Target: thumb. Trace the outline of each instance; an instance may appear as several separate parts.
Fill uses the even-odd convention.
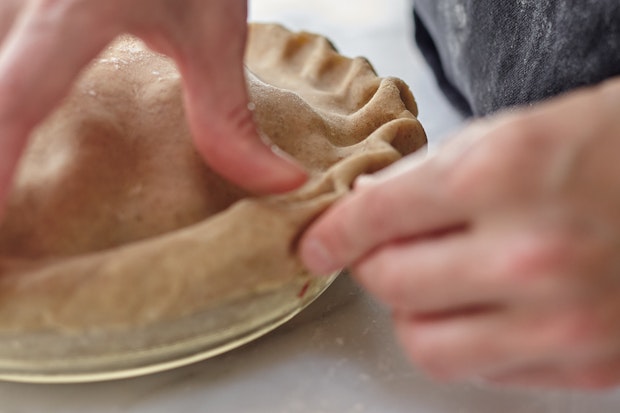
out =
[[[276,153],[259,137],[249,105],[249,100],[243,63],[247,31],[247,4],[243,1],[224,2],[214,1],[207,12],[201,7],[202,13],[192,13],[190,19],[198,19],[182,26],[186,31],[177,59],[185,84],[185,95],[188,117],[197,149],[213,169],[231,181],[251,191],[261,193],[284,192],[295,188],[305,181],[306,173],[293,161]]]

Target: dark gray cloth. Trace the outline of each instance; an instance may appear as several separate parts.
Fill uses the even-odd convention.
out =
[[[464,114],[485,115],[506,107],[529,104],[580,86],[590,85],[620,74],[620,0],[414,0],[416,24],[416,39],[421,50],[434,70],[440,84],[450,99]]]

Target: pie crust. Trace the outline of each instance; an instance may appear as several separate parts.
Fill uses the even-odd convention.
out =
[[[295,34],[276,24],[251,24],[246,59],[248,83],[256,120],[263,135],[306,167],[312,178],[302,188],[283,195],[254,197],[222,179],[202,162],[192,145],[184,114],[180,76],[171,60],[147,50],[139,40],[125,36],[120,38],[87,69],[60,108],[36,130],[21,164],[0,233],[0,339],[35,332],[75,335],[85,331],[125,331],[242,303],[255,296],[293,285],[301,295],[308,278],[296,255],[296,241],[309,223],[350,190],[355,177],[376,171],[425,145],[426,141],[412,93],[400,79],[378,77],[366,59],[342,57],[324,37],[303,32]]]

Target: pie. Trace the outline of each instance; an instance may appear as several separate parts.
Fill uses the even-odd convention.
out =
[[[0,231],[0,336],[40,331],[68,334],[89,330],[130,329],[163,321],[172,321],[295,284],[301,295],[308,276],[296,255],[296,240],[313,220],[349,191],[356,176],[375,172],[422,147],[426,141],[412,93],[402,80],[378,77],[366,59],[342,57],[324,37],[303,32],[293,33],[276,24],[251,24],[246,58],[248,87],[261,134],[303,164],[312,177],[303,187],[283,195],[253,196],[223,179],[205,164],[192,146],[183,106],[180,75],[172,61],[149,50],[135,38],[123,36],[98,57],[82,75],[67,99],[34,133],[19,169]]]

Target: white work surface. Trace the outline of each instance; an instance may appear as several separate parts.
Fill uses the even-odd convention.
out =
[[[214,359],[156,375],[120,381],[79,385],[32,385],[0,383],[0,413],[43,412],[47,413],[128,412],[188,412],[345,413],[349,412],[412,413],[620,413],[620,392],[595,395],[563,392],[508,391],[473,385],[446,385],[431,382],[406,361],[393,339],[388,313],[344,275],[310,307],[291,322],[272,333],[244,347]],[[401,77],[411,86],[421,109],[421,118],[433,145],[463,122],[443,98],[410,39],[410,10],[407,0],[254,0],[251,6],[251,20],[280,22],[293,29],[303,29],[328,35],[344,55],[368,57],[380,75]]]

